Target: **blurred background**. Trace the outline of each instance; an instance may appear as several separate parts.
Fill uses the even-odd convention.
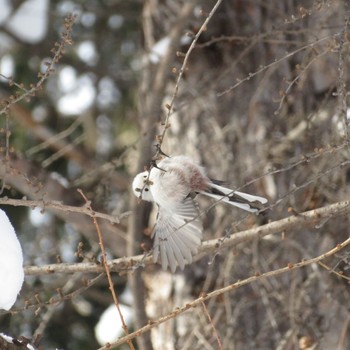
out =
[[[88,197],[94,210],[110,215],[111,220],[99,220],[109,259],[139,254],[151,247],[150,230],[155,220],[156,208],[138,201],[129,191],[134,175],[149,165],[174,93],[178,87],[162,149],[167,155],[187,154],[205,166],[211,178],[224,180],[229,187],[269,198],[269,208],[259,217],[199,199],[204,216],[204,240],[217,238],[349,198],[349,113],[348,108],[350,8],[346,1],[296,1],[224,0],[208,23],[190,56],[182,78],[176,87],[176,82],[185,54],[216,1],[156,0],[106,0],[96,1],[0,0],[0,7],[0,146],[2,191],[0,198],[29,199],[42,204],[40,208],[0,204],[16,228],[24,253],[26,266],[63,262],[95,261],[101,257],[96,230],[91,218],[83,214],[45,207],[45,202],[55,201],[78,207],[85,203],[77,188]],[[348,349],[350,345],[349,287],[347,281],[317,264],[247,285],[208,302],[207,309],[220,336],[223,349]],[[130,332],[197,298],[201,292],[209,292],[259,272],[265,272],[322,254],[349,236],[349,219],[343,216],[313,226],[297,228],[206,256],[174,275],[152,266],[121,274],[111,274]],[[12,313],[0,312],[0,331],[15,336],[23,335],[37,342],[42,349],[95,349],[123,334],[105,275],[95,280],[96,274],[77,273],[40,276],[28,276]],[[165,323],[133,341],[136,349],[217,349],[218,345],[213,329],[203,309],[197,308]],[[40,90],[35,85],[60,43],[66,16],[77,15],[70,33],[73,39]],[[346,276],[349,268],[349,251],[343,251],[325,262],[330,269]],[[14,99],[32,86],[36,93],[14,104]],[[120,349],[130,348],[126,343]]]

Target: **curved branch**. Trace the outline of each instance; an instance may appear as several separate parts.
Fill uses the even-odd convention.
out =
[[[318,224],[326,220],[350,213],[350,201],[342,201],[323,207],[312,210],[269,223],[265,225],[236,233],[229,237],[225,237],[221,239],[216,239],[205,241],[201,247],[199,253],[195,259],[196,261],[205,255],[216,253],[220,248],[231,247],[240,243],[263,237],[270,234],[275,234],[290,229],[294,229]],[[68,274],[78,272],[92,273],[91,272],[99,273],[104,271],[104,267],[98,264],[89,262],[71,264],[65,263],[37,266],[28,266],[24,269],[26,275],[41,275],[57,273],[63,273]],[[139,255],[130,257],[115,259],[108,262],[109,269],[114,272],[125,273],[141,266],[152,265],[152,261],[151,256]]]

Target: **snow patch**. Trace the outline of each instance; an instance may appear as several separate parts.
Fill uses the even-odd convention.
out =
[[[6,214],[3,210],[0,209],[0,309],[9,310],[15,302],[18,294],[21,289],[24,280],[23,259],[22,249],[16,235],[15,231]]]

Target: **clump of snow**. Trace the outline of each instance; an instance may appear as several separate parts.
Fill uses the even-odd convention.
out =
[[[100,345],[104,345],[107,343],[111,343],[117,340],[120,336],[124,334],[120,317],[116,305],[112,304],[104,311],[99,321],[95,327],[95,336]],[[123,304],[119,304],[120,309],[124,319],[128,327],[129,327],[132,321],[133,316],[131,307]]]
[[[17,37],[22,40],[29,43],[35,44],[39,42],[45,38],[47,31],[48,17],[48,12],[49,0],[28,0],[21,3],[21,4],[11,17],[6,20],[5,27]]]
[[[111,343],[115,341],[124,334],[120,317],[119,313],[115,304],[112,304],[104,311],[95,327],[95,336],[100,345],[104,345],[107,343]],[[128,328],[132,326],[133,320],[133,314],[132,309],[129,305],[133,305],[133,297],[130,288],[126,287],[122,294],[118,296],[119,302],[119,306],[125,322]]]
[[[0,209],[0,309],[9,310],[13,305],[22,286],[24,278],[23,263],[23,256],[21,246],[17,238],[15,231],[6,214],[3,210]]]

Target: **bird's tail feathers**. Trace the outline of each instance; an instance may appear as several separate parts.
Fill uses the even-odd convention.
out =
[[[209,189],[202,193],[208,196],[215,199],[237,207],[250,212],[257,212],[263,208],[263,204],[267,203],[267,199],[263,197],[252,195],[237,191],[234,191],[214,183],[212,183]]]

